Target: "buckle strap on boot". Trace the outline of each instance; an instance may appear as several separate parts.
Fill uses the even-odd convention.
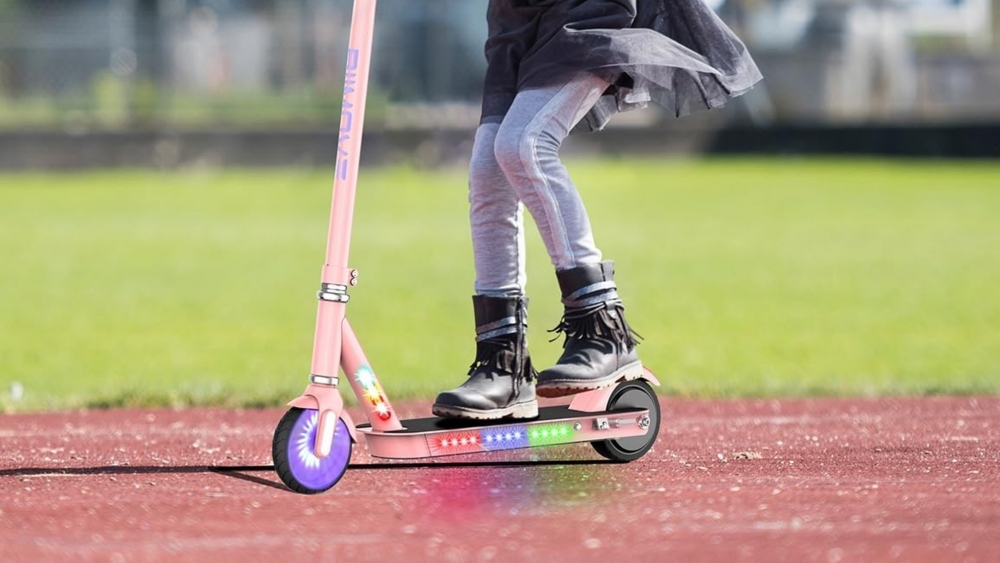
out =
[[[617,287],[614,281],[602,281],[584,287],[562,298],[563,305],[568,308],[577,308],[588,307],[597,304],[618,299]]]
[[[527,326],[523,320],[519,321],[518,316],[510,316],[488,324],[476,327],[476,340],[480,342],[498,337],[519,332],[518,325]]]
[[[471,376],[477,369],[486,368],[512,375],[515,393],[521,379],[533,380],[536,373],[526,353],[527,307],[527,299],[523,297],[506,297],[502,298],[477,295],[473,297],[477,326],[477,354],[468,371]]]
[[[505,297],[494,297],[482,295],[474,295],[473,302],[477,336],[476,340],[480,342],[506,335],[524,332],[527,324],[526,315],[527,299],[521,296]]]

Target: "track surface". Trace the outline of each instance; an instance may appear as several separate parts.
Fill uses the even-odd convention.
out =
[[[448,459],[448,463],[386,465],[356,448],[351,468],[335,489],[321,496],[301,496],[286,491],[270,468],[270,436],[283,411],[166,410],[85,412],[0,416],[0,561],[278,561],[295,555],[309,561],[575,561],[843,561],[981,562],[1000,561],[1000,398],[931,398],[927,399],[722,401],[661,400],[664,420],[656,447],[644,458],[627,466],[604,463],[587,445]],[[425,416],[427,405],[405,402],[396,408],[409,416]]]

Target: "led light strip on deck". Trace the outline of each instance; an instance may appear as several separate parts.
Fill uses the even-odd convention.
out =
[[[538,423],[540,424],[517,425],[441,433],[428,437],[430,448],[436,455],[449,454],[472,453],[486,451],[496,451],[575,442],[576,430],[572,423]]]

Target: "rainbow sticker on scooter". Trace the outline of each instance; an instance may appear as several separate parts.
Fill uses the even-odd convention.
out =
[[[363,365],[355,372],[355,380],[361,386],[364,391],[363,398],[367,405],[371,406],[378,418],[384,421],[388,421],[391,417],[391,410],[382,388],[374,373],[368,365]]]

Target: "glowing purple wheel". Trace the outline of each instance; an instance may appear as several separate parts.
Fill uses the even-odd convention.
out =
[[[315,455],[314,447],[318,423],[318,411],[311,409],[291,408],[283,417],[275,431],[272,448],[272,453],[276,471],[283,482],[293,491],[305,494],[316,494],[330,489],[341,479],[349,463],[353,444],[347,427],[343,419],[339,419],[336,426],[330,455],[322,459]]]

